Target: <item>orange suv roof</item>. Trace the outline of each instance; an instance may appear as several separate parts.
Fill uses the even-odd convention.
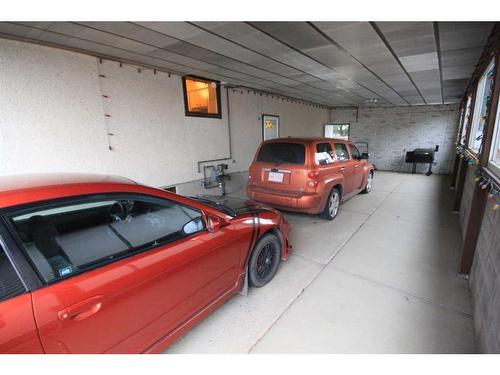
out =
[[[328,140],[329,141],[333,140],[345,142],[351,142],[345,139],[337,138],[313,137],[284,137],[282,138],[278,138],[266,141],[264,142],[267,143],[277,142],[284,141],[299,142],[306,143],[319,142]]]

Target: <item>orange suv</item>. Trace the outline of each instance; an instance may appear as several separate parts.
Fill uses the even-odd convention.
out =
[[[249,169],[249,178],[247,188],[247,195],[251,199],[269,204],[276,207],[291,211],[302,212],[310,214],[321,214],[325,219],[332,220],[336,217],[340,203],[361,192],[366,193],[370,192],[372,187],[374,168],[372,164],[367,161],[368,153],[361,154],[353,143],[342,139],[322,138],[283,138],[262,142]]]

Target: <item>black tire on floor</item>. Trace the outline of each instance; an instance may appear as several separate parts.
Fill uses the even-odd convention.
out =
[[[372,190],[373,178],[373,172],[369,172],[371,173],[368,175],[367,183],[364,189],[364,190],[361,191],[362,194],[366,194],[370,192]]]
[[[323,211],[321,214],[322,218],[329,220],[332,220],[337,216],[340,204],[340,201],[341,197],[338,188],[333,188],[330,193],[329,195]]]
[[[262,287],[271,281],[277,271],[280,262],[281,254],[281,241],[275,234],[267,233],[260,238],[254,248],[251,255],[248,266],[249,282],[251,286],[258,287]]]

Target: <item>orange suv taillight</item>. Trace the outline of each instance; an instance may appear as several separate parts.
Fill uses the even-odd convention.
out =
[[[308,178],[311,179],[307,182],[307,186],[310,188],[316,188],[318,184],[318,182],[317,180],[319,175],[319,171],[315,170],[308,172]]]
[[[319,171],[315,170],[313,171],[309,171],[308,176],[311,179],[315,180],[317,179],[319,175]]]
[[[312,188],[316,188],[318,184],[318,181],[314,180],[310,180],[309,182],[308,180],[308,187]]]

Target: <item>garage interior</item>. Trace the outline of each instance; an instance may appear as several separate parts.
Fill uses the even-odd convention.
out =
[[[279,118],[278,137],[324,137],[325,125],[349,125],[349,141],[368,145],[370,160],[376,167],[373,191],[367,195],[358,195],[341,205],[339,216],[332,222],[308,215],[284,212],[292,228],[293,252],[268,286],[231,299],[168,349],[165,353],[500,353],[500,166],[495,166],[500,139],[499,80],[500,23],[494,22],[0,22],[0,176],[22,173],[78,172],[120,175],[148,185],[170,189],[181,195],[220,194],[219,186],[211,180],[219,165],[227,164],[226,194],[244,199],[249,166],[264,135],[263,116],[271,115]],[[185,76],[211,82],[219,89],[218,116],[188,116]],[[436,149],[432,175],[426,176],[427,164],[417,164],[414,174],[405,154],[419,148]],[[474,121],[483,124],[483,129],[474,128]]]

